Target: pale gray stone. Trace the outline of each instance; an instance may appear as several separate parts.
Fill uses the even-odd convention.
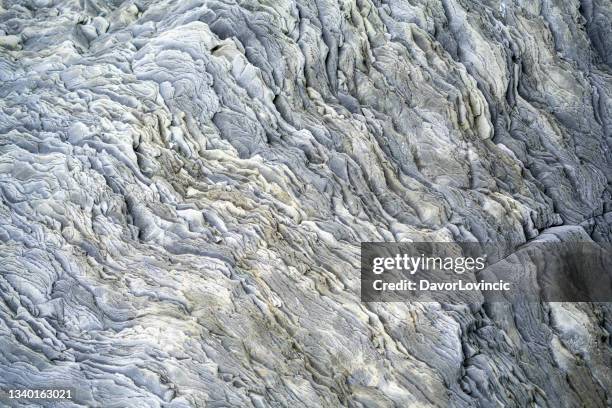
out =
[[[134,0],[11,0],[0,6],[0,388],[76,387],[78,394],[72,402],[40,404],[49,406],[152,407],[312,407],[477,406],[604,407],[612,404],[611,346],[612,310],[609,304],[489,303],[484,298],[471,306],[359,302],[359,242],[364,241],[475,241],[496,243],[506,253],[533,239],[611,241],[612,7],[607,0],[506,1],[502,0],[274,0]]]

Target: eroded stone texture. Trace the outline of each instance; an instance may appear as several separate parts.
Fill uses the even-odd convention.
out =
[[[202,406],[351,406],[355,407],[430,406],[608,406],[611,402],[611,307],[604,304],[478,304],[462,307],[433,304],[364,304],[359,301],[359,241],[435,240],[496,242],[507,252],[531,239],[611,241],[610,140],[612,135],[611,8],[609,1],[378,0],[220,1],[205,0],[117,1],[4,0],[0,14],[0,350],[0,387],[76,386],[79,398],[59,406],[197,407]]]

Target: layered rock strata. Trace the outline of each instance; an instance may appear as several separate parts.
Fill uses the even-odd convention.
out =
[[[611,242],[612,7],[607,0],[500,1],[496,0],[361,0],[187,1],[4,0],[0,14],[0,388],[76,387],[78,397],[52,406],[147,407],[311,407],[478,406],[603,407],[612,404],[611,344],[612,308],[606,304],[488,304],[482,296],[469,306],[428,303],[361,303],[359,296],[359,243],[363,241],[475,241],[493,243],[508,253],[532,239]]]

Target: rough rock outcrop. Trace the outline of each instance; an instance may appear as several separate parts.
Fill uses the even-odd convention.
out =
[[[0,16],[0,388],[76,387],[77,399],[56,406],[142,407],[265,406],[313,407],[474,406],[602,407],[611,405],[612,306],[604,304],[478,304],[458,305],[359,302],[359,242],[364,241],[476,241],[497,243],[505,252],[537,237],[612,242],[612,152],[612,6],[605,0],[498,1],[494,0],[276,0],[272,1],[154,0],[4,0]]]

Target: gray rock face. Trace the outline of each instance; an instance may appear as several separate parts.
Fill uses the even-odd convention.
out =
[[[359,296],[359,242],[364,241],[492,241],[508,252],[531,239],[612,241],[612,69],[612,5],[606,0],[497,1],[493,0],[290,0],[254,1],[172,0],[112,1],[10,0],[0,10],[0,388],[75,387],[78,395],[72,402],[34,403],[48,406],[151,407],[313,407],[476,406],[603,407],[612,405],[612,307],[608,304],[479,304],[454,306],[431,303],[361,303]]]

